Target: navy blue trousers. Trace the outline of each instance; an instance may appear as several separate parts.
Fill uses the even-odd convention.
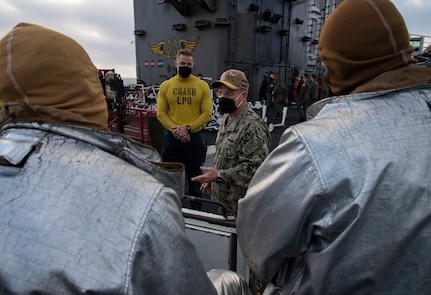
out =
[[[185,171],[188,183],[188,190],[187,194],[193,196],[202,197],[202,193],[200,191],[200,182],[191,182],[191,178],[201,174],[200,167],[202,163],[203,152],[204,146],[200,132],[195,133],[191,133],[191,139],[189,142],[183,143],[175,138],[171,132],[166,132],[163,138],[161,157],[164,162],[179,162],[185,165]]]

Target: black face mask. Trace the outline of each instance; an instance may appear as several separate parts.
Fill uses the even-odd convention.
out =
[[[235,99],[231,99],[223,97],[219,97],[219,108],[220,112],[225,113],[230,113],[234,112],[237,108],[235,105],[236,99],[237,101],[242,94],[241,92]],[[239,107],[242,103],[242,102],[237,106]]]
[[[192,70],[190,67],[184,66],[183,67],[179,67],[178,70],[179,75],[183,78],[186,78],[191,74]]]
[[[235,102],[234,100],[223,97],[220,97],[219,100],[219,108],[220,112],[225,113],[231,113],[235,111],[236,109]]]

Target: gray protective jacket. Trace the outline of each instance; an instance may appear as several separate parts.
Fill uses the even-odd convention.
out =
[[[380,92],[358,94],[331,98],[318,103],[321,109],[314,118],[304,123],[292,126],[285,131],[278,146],[258,170],[251,182],[246,197],[240,200],[237,223],[239,242],[245,258],[253,271],[265,282],[271,281],[264,294],[430,294],[431,284],[431,85],[424,85],[411,88]]]
[[[180,200],[174,190],[163,184],[170,184],[175,188],[184,178],[183,166],[161,167],[155,163],[161,158],[154,149],[136,144],[122,136],[80,127],[30,123],[16,123],[3,126],[0,143],[0,294],[212,294],[216,292],[201,263],[194,247],[185,236],[183,219],[180,208]]]

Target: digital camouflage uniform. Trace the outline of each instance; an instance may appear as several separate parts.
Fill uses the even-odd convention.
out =
[[[224,117],[217,135],[216,142],[216,152],[213,166],[219,170],[223,182],[213,182],[211,195],[213,200],[223,203],[226,207],[229,214],[236,215],[237,209],[237,203],[240,198],[244,197],[250,181],[256,170],[268,155],[269,151],[270,134],[265,124],[258,115],[248,106],[235,118],[231,122],[227,123],[227,116]]]

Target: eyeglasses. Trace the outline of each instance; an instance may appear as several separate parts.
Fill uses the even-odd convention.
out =
[[[234,91],[217,91],[217,97],[219,98],[224,97],[228,97],[228,98],[233,96],[238,91],[242,91],[240,90],[236,90]]]

